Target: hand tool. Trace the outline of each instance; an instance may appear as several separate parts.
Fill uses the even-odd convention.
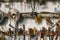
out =
[[[24,40],[25,40],[25,25],[23,23],[23,32]]]
[[[50,20],[51,19],[47,17],[45,18],[47,23],[47,24],[52,25],[54,23]]]
[[[42,15],[38,14],[35,18],[35,22],[37,23],[41,23]]]
[[[60,35],[60,30],[59,32],[60,28],[60,21],[59,19],[56,23],[56,39],[55,40],[59,39],[58,38],[59,33]]]

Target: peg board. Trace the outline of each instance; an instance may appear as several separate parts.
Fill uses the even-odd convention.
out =
[[[37,2],[35,6],[35,11],[39,13],[44,11],[51,12],[55,12],[56,13],[60,11],[60,7],[58,9],[58,4],[60,6],[60,3],[55,2],[57,3],[55,3],[49,2],[48,1],[46,5],[39,5]],[[49,25],[47,25],[45,19],[42,19],[42,23],[38,24],[36,24],[34,19],[27,18],[25,19],[24,19],[22,23],[19,24],[19,28],[22,28],[22,25],[25,24],[26,28],[26,30],[29,28],[37,27],[35,28],[38,30],[42,29],[42,27],[46,27],[48,30]],[[12,8],[13,8],[17,9],[20,13],[27,12],[32,12],[32,8],[31,8],[30,4],[28,4],[17,2],[15,2],[9,6]],[[9,9],[10,8],[4,7],[6,6],[4,5],[9,3],[7,2],[4,3],[3,2],[0,8],[3,12],[8,13]],[[7,24],[3,25],[2,25],[0,29],[2,30],[2,26],[4,30],[2,31],[9,31],[7,30],[11,27],[9,26],[10,20],[8,20]],[[57,19],[51,19],[54,23],[57,23],[55,22],[59,20]],[[11,21],[11,25],[15,26],[15,21]],[[56,26],[54,29],[55,31]],[[15,29],[10,28],[13,30]],[[56,8],[56,9],[55,10],[55,8]]]

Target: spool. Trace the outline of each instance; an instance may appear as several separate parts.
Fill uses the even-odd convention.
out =
[[[15,21],[19,20],[20,15],[18,10],[16,9],[12,9],[14,8],[10,9],[8,13],[9,13],[10,19],[15,20]]]

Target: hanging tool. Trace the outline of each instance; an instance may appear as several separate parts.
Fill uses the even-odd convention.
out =
[[[56,31],[60,32],[59,29],[60,31],[60,21],[59,19],[56,23]]]
[[[55,34],[56,37],[55,37],[55,40],[57,40],[58,36],[57,34],[58,34],[58,32],[51,31],[52,28],[56,25],[56,23],[50,26],[50,27],[48,28],[48,35],[49,35],[49,38],[50,40],[53,40]],[[52,33],[52,34],[51,33]],[[51,35],[50,35],[51,34]]]
[[[10,23],[9,26],[16,30],[18,29],[14,27],[13,27]],[[20,30],[19,28],[18,30]]]
[[[24,40],[25,40],[25,25],[23,23],[23,32]]]
[[[36,29],[36,28],[35,26],[33,30],[35,31],[33,31],[36,39],[34,40],[38,40],[38,34],[36,33],[38,33]]]
[[[41,33],[41,39],[39,40],[43,39],[44,40],[44,34],[42,30]]]
[[[8,34],[11,36],[13,36],[13,31],[12,33],[11,28],[9,28]]]
[[[28,36],[28,40],[31,40],[30,33],[30,27],[27,32]]]
[[[14,40],[16,40],[18,33],[18,29],[19,31],[18,26],[18,22],[16,20],[16,23],[15,28],[10,24],[8,25],[11,27],[15,29],[15,31],[14,36]]]
[[[12,35],[13,37],[13,32],[12,32],[10,27],[8,33],[11,37]],[[12,40],[12,37],[11,38],[11,40]]]
[[[37,39],[38,35],[37,37],[37,32],[36,27],[34,27],[33,32],[33,33],[35,40],[39,40]]]
[[[18,29],[14,27],[10,24],[9,25],[9,26],[16,30],[18,33],[17,35],[24,35],[24,40],[25,40],[25,32],[24,29],[25,31],[24,24],[23,25],[23,30],[22,28]],[[19,39],[20,39],[20,38],[19,37]]]
[[[47,30],[44,26],[42,29],[42,35],[41,35],[43,39],[44,40],[46,39],[44,39],[47,31]]]
[[[53,40],[54,38],[54,30],[51,30],[50,26],[48,29],[48,34],[49,40]]]
[[[54,23],[49,19],[51,18],[45,17],[47,24],[52,25]]]
[[[48,34],[49,40],[50,40],[51,34],[50,36],[51,28],[49,26],[48,30]]]
[[[52,30],[52,34],[55,34],[56,37],[55,36],[55,40],[57,40],[58,36],[60,32],[59,33],[59,28],[60,26],[58,26],[60,22],[59,23],[59,19],[58,22],[55,23],[57,24],[53,24],[50,28],[49,26],[48,34],[49,32],[48,36],[49,35],[51,31],[50,30],[56,25],[57,25],[56,32],[54,33]],[[51,36],[54,37],[54,36],[55,35]],[[52,40],[53,40],[53,38],[51,39]],[[48,37],[50,38],[50,36]]]
[[[41,23],[42,17],[42,15],[38,14],[39,15],[35,16],[35,22],[37,23]]]
[[[35,36],[36,38],[36,31],[34,27],[34,29],[30,28],[29,28],[28,32],[29,36],[29,39],[27,40],[30,40],[34,38]]]
[[[52,30],[52,33],[51,40],[54,40],[54,30]]]
[[[42,30],[41,29],[39,35],[40,33],[40,40],[45,40],[44,37],[46,31],[47,31],[45,27],[43,27]]]
[[[59,19],[56,23],[56,34],[57,32],[56,36],[56,40],[58,39],[58,36],[60,33],[59,29],[60,31],[60,21]]]
[[[18,33],[18,22],[16,21],[15,29],[16,27],[15,31],[14,40],[16,40]]]

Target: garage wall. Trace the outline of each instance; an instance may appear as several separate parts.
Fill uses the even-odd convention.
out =
[[[60,3],[55,2],[57,3],[55,3],[49,2],[48,1],[46,5],[39,5],[37,2],[35,6],[35,11],[39,13],[43,11],[54,12],[60,12]],[[51,25],[47,25],[45,19],[42,19],[42,23],[38,24],[36,24],[34,19],[24,19],[24,21],[23,22],[19,24],[19,28],[21,28],[24,23],[26,27],[26,31],[29,27],[30,28],[36,27],[37,31],[38,30],[42,29],[42,27],[46,27],[48,30],[48,27]],[[12,8],[13,8],[17,9],[20,13],[25,12],[32,12],[32,8],[31,8],[30,4],[21,3],[17,2],[15,2],[9,6]],[[1,10],[6,13],[8,13],[9,9],[10,8],[5,7],[5,4],[9,4],[7,3],[2,3],[1,8],[0,6],[0,10]],[[10,20],[8,20],[7,24],[0,26],[1,28],[0,29],[2,30],[2,26],[4,30],[3,31],[8,31],[9,27],[10,29],[9,23],[10,25]],[[15,26],[15,21],[11,21],[11,25]],[[54,23],[59,20],[57,19],[51,19]],[[10,28],[13,30],[15,29]],[[59,5],[59,6],[58,7],[58,5]],[[54,29],[55,29],[55,28],[54,27]]]

